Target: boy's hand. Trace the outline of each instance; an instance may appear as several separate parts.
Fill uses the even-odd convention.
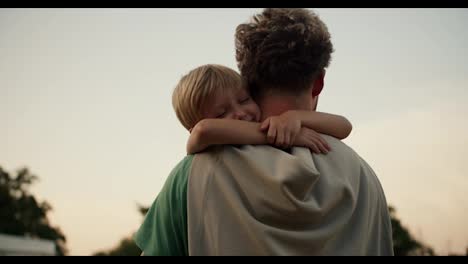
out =
[[[288,111],[278,116],[272,116],[265,119],[260,128],[263,132],[268,128],[267,137],[267,141],[270,143],[282,148],[287,148],[291,147],[296,140],[296,138],[301,130],[301,121],[292,111]]]
[[[299,146],[306,147],[310,149],[315,153],[320,154],[320,153],[327,154],[331,149],[327,142],[321,137],[318,133],[311,129],[303,127],[297,137],[295,142],[293,142],[294,146]]]

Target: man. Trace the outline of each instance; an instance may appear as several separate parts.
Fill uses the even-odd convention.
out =
[[[197,167],[192,172],[205,172],[191,176],[188,195],[189,221],[189,246],[191,254],[216,255],[393,255],[391,224],[385,196],[378,179],[368,164],[350,148],[335,138],[323,135],[333,150],[326,155],[316,155],[304,148],[293,148],[288,152],[268,146],[245,146],[240,148],[226,147],[216,153],[201,154],[197,161]],[[329,63],[333,48],[327,28],[317,15],[305,9],[266,9],[249,23],[239,25],[236,31],[236,57],[241,74],[262,111],[263,119],[291,110],[315,110],[324,84],[325,69]]]
[[[186,158],[173,172],[162,192],[150,211],[144,224],[138,232],[136,241],[146,253],[157,245],[154,254],[227,255],[393,255],[391,225],[385,195],[376,176],[368,164],[350,148],[335,138],[322,135],[333,150],[326,155],[315,155],[305,148],[295,147],[287,151],[268,146],[227,146]],[[238,25],[236,32],[236,56],[241,74],[262,111],[262,119],[291,110],[315,110],[324,84],[325,69],[328,65],[333,49],[328,31],[323,22],[312,12],[302,9],[267,9],[255,16],[252,23]],[[146,232],[149,226],[158,231],[152,233]]]

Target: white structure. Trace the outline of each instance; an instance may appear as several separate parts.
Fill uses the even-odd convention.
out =
[[[25,237],[0,234],[0,256],[51,256],[56,255],[55,244],[54,242],[50,240],[36,239]]]

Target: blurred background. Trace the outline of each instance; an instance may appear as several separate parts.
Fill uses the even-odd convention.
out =
[[[180,77],[195,67],[209,63],[223,64],[237,70],[234,54],[234,29],[263,9],[0,9],[0,255],[16,254],[115,255],[138,255],[139,251],[130,238],[140,225],[146,208],[151,205],[172,168],[185,156],[185,145],[189,134],[178,121],[172,109],[171,94]],[[353,123],[353,132],[344,142],[356,150],[376,170],[392,210],[395,252],[401,255],[466,255],[468,245],[468,195],[468,177],[465,166],[468,162],[468,88],[468,32],[468,9],[314,9],[328,26],[335,47],[318,110],[343,115]]]

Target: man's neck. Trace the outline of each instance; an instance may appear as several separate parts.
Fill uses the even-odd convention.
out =
[[[273,116],[279,115],[287,111],[292,110],[307,110],[312,111],[311,107],[308,102],[301,100],[297,97],[293,96],[269,95],[267,97],[259,101],[259,106],[262,112],[262,121],[268,117]]]

